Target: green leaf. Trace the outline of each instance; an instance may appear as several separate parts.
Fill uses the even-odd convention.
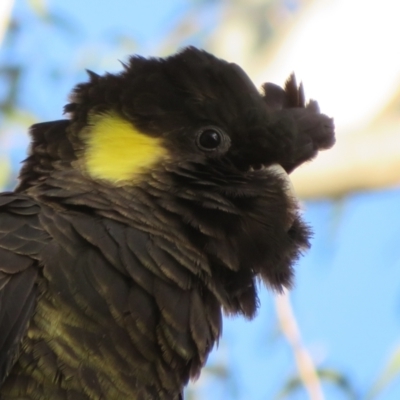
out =
[[[3,189],[5,186],[7,182],[11,172],[11,169],[9,160],[7,158],[3,157],[4,158],[0,158],[0,189]]]
[[[44,18],[47,16],[48,12],[48,8],[46,2],[46,0],[28,0],[28,4],[37,15],[38,16],[42,18]]]
[[[349,399],[354,400],[358,398],[356,392],[351,384],[349,379],[342,373],[338,371],[331,369],[321,369],[316,370],[318,376],[320,380],[334,385],[344,393],[348,396]],[[275,400],[283,400],[296,391],[305,387],[300,377],[297,374],[296,376],[289,378],[284,385],[283,389],[281,390],[275,398]]]
[[[387,364],[370,389],[366,395],[365,400],[372,400],[379,396],[383,390],[385,390],[394,380],[400,376],[400,345],[394,351],[389,360]]]

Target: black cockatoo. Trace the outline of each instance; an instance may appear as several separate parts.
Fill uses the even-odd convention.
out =
[[[155,399],[171,400],[182,399],[182,392],[189,379],[197,376],[222,332],[222,313],[253,317],[257,308],[257,278],[276,290],[291,286],[293,266],[303,248],[308,248],[309,230],[299,215],[297,201],[289,185],[288,173],[334,143],[333,120],[320,113],[316,102],[305,103],[303,90],[291,75],[283,89],[267,82],[260,93],[239,66],[219,59],[204,51],[189,47],[175,55],[165,58],[131,57],[121,73],[101,76],[89,71],[90,80],[75,87],[65,109],[68,119],[32,125],[29,155],[23,164],[17,189],[0,195],[0,399],[138,400]]]

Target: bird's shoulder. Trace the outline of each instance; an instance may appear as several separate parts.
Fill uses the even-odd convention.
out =
[[[0,193],[0,200],[0,383],[4,380],[17,358],[21,341],[26,331],[35,306],[36,294],[35,282],[38,274],[38,255],[45,244],[47,235],[41,228],[39,219],[40,207],[36,202],[24,194],[12,193]]]

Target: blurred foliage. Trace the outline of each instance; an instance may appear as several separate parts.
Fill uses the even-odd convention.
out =
[[[213,385],[218,382],[219,386],[223,386],[223,397],[232,400],[238,399],[238,394],[237,387],[232,378],[232,372],[227,364],[219,362],[213,362],[207,364],[205,368],[202,371],[201,376],[195,385],[189,384],[185,392],[185,400],[201,400],[207,397],[202,395],[203,389]]]
[[[359,398],[356,393],[356,392],[348,378],[343,374],[335,370],[331,369],[318,369],[316,372],[322,383],[327,383],[332,384],[339,389],[346,395],[346,399],[351,400],[356,400]],[[296,376],[289,378],[282,389],[275,398],[277,400],[282,400],[290,398],[289,396],[293,394],[297,391],[303,389],[303,385],[301,380],[299,376]]]
[[[68,40],[74,32],[74,26],[68,18],[56,13],[49,13],[43,2],[39,1],[29,1],[31,8],[31,12],[26,15],[20,15],[13,17],[9,23],[8,31],[2,43],[2,58],[0,61],[0,82],[1,86],[0,99],[0,121],[10,123],[14,123],[25,129],[36,120],[34,111],[31,109],[29,104],[24,104],[21,95],[24,91],[24,87],[29,77],[31,63],[37,55],[39,49],[32,49],[26,50],[23,44],[29,34],[29,28],[36,24],[43,26],[45,34],[52,35],[63,35],[64,40]],[[43,76],[57,78],[61,70],[61,66],[49,65],[43,72]]]
[[[400,377],[400,345],[392,354],[387,364],[380,373],[378,377],[364,395],[360,394],[360,391],[355,388],[349,377],[344,374],[332,369],[318,369],[317,373],[322,383],[334,385],[338,389],[341,391],[344,396],[343,398],[350,400],[379,400],[384,393],[394,381]],[[303,385],[300,377],[297,375],[288,379],[281,390],[274,399],[277,400],[283,400],[290,399],[292,395],[300,390],[303,390]]]
[[[387,364],[379,375],[375,382],[365,396],[365,400],[373,400],[378,399],[381,394],[397,379],[400,377],[400,345],[394,351],[389,359]]]
[[[8,178],[11,173],[10,163],[8,159],[5,157],[0,157],[0,190],[5,187],[7,182],[8,182]]]
[[[76,46],[77,58],[71,61],[72,65],[65,65],[65,60],[50,57],[40,66],[42,79],[49,83],[49,91],[56,87],[54,83],[64,78],[72,72],[76,74],[84,69],[104,62],[105,58],[114,60],[122,54],[131,54],[140,49],[140,41],[123,32],[108,32],[100,38],[98,47],[92,42],[87,46],[84,28],[63,10],[59,11],[49,6],[45,0],[26,0],[30,12],[14,14],[9,24],[9,29],[2,45],[3,56],[0,62],[0,80],[2,89],[0,93],[0,115],[8,119],[17,120],[28,114],[33,114],[29,104],[25,104],[21,101],[22,85],[25,85],[32,66],[38,63],[37,57],[39,48],[27,48],[22,43],[29,43],[29,31],[40,25],[42,37],[55,36],[60,43]],[[164,29],[169,30],[159,38],[155,53],[160,55],[170,53],[188,44],[201,45],[211,49],[218,46],[215,34],[218,30],[218,37],[232,34],[231,29],[233,25],[235,32],[239,29],[246,38],[248,53],[256,53],[267,46],[277,29],[293,16],[305,1],[297,0],[235,0],[231,2],[203,0],[193,0],[188,2],[181,15]],[[251,25],[243,22],[251,20]],[[247,18],[243,18],[244,13]]]

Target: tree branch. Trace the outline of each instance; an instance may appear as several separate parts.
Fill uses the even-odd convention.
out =
[[[400,180],[400,118],[388,118],[357,133],[339,136],[334,148],[320,154],[311,163],[301,167],[293,173],[292,180],[297,193],[302,199],[313,199],[325,197],[341,197],[351,192],[367,190],[374,190],[387,187],[399,186]]]
[[[14,1],[15,0],[1,0],[0,3],[0,44],[2,43],[10,21],[11,13]]]
[[[277,314],[281,329],[283,333],[290,345],[295,358],[300,378],[309,395],[310,400],[323,400],[324,397],[319,379],[311,357],[305,347],[303,346],[300,333],[290,302],[289,294],[286,290],[284,293],[276,296],[275,301]]]

